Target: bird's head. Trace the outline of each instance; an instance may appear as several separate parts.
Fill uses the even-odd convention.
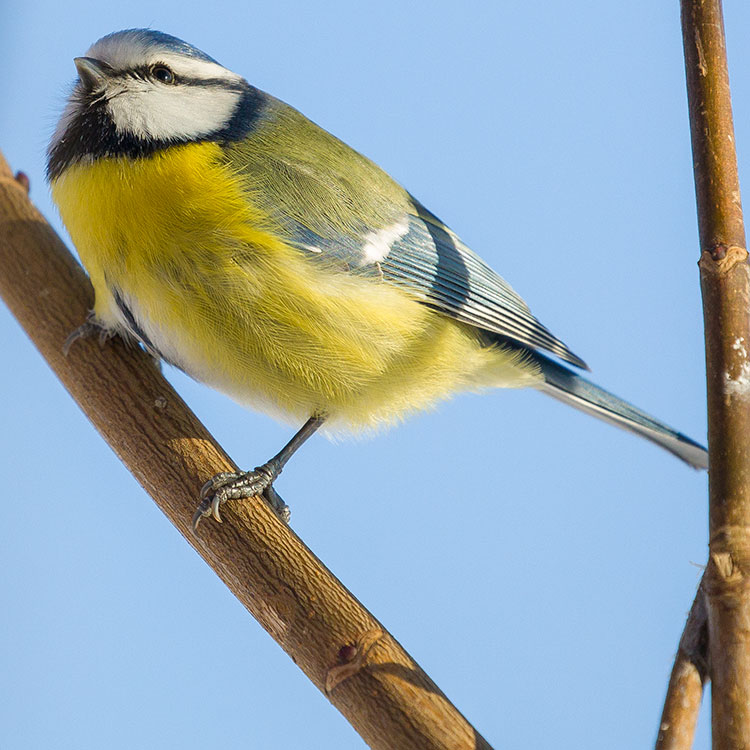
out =
[[[154,30],[132,29],[107,35],[91,46],[84,56],[75,58],[78,78],[50,143],[48,154],[48,176],[52,180],[74,163],[115,156],[142,157],[175,144],[207,140],[238,140],[247,133],[263,104],[263,95],[237,74],[229,70],[195,47],[175,37]]]

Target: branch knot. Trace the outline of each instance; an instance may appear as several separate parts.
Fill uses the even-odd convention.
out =
[[[737,264],[747,262],[748,258],[748,250],[744,247],[717,243],[710,248],[703,250],[701,257],[698,263],[701,272],[722,275],[729,273]]]

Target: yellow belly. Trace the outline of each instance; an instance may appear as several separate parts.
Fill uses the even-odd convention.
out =
[[[206,143],[175,147],[145,159],[107,159],[71,167],[52,184],[53,196],[95,288],[95,313],[103,324],[117,329],[123,319],[112,294],[117,290],[150,340],[169,359],[197,379],[220,389],[239,401],[302,421],[315,412],[328,412],[332,427],[367,427],[393,421],[416,409],[423,409],[458,390],[532,385],[540,379],[535,368],[501,349],[482,347],[475,330],[438,314],[387,283],[325,268],[274,237],[272,221],[254,208],[240,181],[220,162],[218,145]]]

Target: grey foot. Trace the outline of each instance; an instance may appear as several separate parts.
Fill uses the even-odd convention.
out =
[[[267,465],[263,465],[252,471],[232,473],[226,472],[218,474],[205,483],[200,493],[201,501],[192,518],[192,526],[194,534],[200,521],[203,517],[212,517],[219,522],[222,521],[219,510],[220,506],[227,501],[247,498],[262,495],[283,522],[288,523],[290,516],[289,508],[272,486],[275,476],[272,468]]]
[[[98,336],[100,346],[103,346],[106,341],[114,334],[97,321],[92,311],[87,317],[87,320],[67,337],[62,349],[64,357],[67,357],[71,348],[76,341],[94,336]]]

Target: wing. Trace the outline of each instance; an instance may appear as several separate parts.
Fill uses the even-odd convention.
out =
[[[349,238],[320,237],[309,230],[298,227],[291,240],[296,247],[326,261],[334,257],[350,272],[382,276],[385,281],[399,286],[442,314],[526,346],[545,350],[576,366],[587,369],[587,365],[535,318],[522,298],[476,254],[460,241],[456,235],[418,202],[413,199],[414,213],[399,215],[392,224],[365,234],[357,244]]]
[[[331,263],[348,272],[376,277],[403,288],[426,305],[447,316],[525,346],[545,350],[572,364],[587,369],[586,364],[536,319],[520,296],[452,231],[378,167],[290,107],[269,97],[268,110],[259,127],[245,143],[229,151],[230,165],[247,179],[249,192],[278,223],[290,244],[321,262]]]

